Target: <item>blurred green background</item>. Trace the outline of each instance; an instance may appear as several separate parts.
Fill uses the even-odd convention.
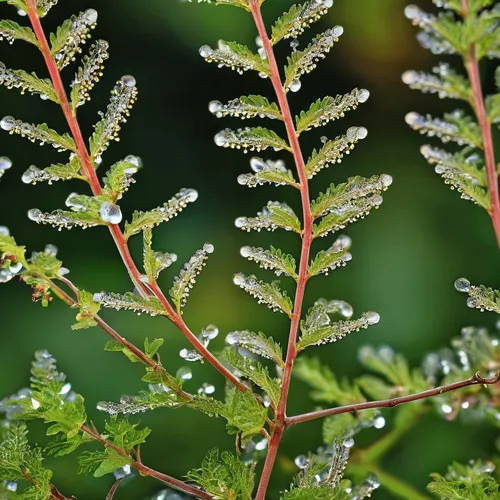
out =
[[[340,375],[353,376],[361,372],[356,353],[362,344],[391,345],[418,365],[426,352],[446,346],[465,324],[493,325],[495,317],[467,309],[464,298],[453,290],[453,281],[462,274],[474,282],[499,287],[500,262],[489,218],[483,211],[449,190],[418,154],[424,139],[403,124],[407,111],[439,112],[455,104],[410,91],[401,83],[400,74],[407,69],[429,69],[438,61],[415,43],[415,31],[402,15],[406,0],[337,0],[329,15],[304,37],[336,23],[346,28],[339,44],[313,74],[303,78],[302,91],[289,97],[296,112],[317,98],[364,87],[372,91],[370,100],[343,120],[303,137],[305,151],[317,146],[321,135],[335,136],[354,124],[368,127],[369,135],[344,162],[319,174],[310,185],[313,193],[353,175],[390,174],[395,178],[381,209],[345,231],[354,239],[352,264],[328,277],[312,280],[306,296],[307,306],[320,296],[348,300],[358,313],[372,309],[381,313],[381,324],[315,352]],[[157,206],[183,187],[193,187],[201,193],[198,202],[156,233],[156,248],[179,254],[177,265],[160,280],[166,291],[177,269],[207,240],[217,248],[191,295],[184,318],[195,332],[212,322],[223,332],[212,347],[221,348],[225,334],[234,329],[258,329],[285,343],[288,327],[286,319],[257,304],[232,284],[232,275],[237,271],[253,272],[269,280],[272,276],[239,257],[241,245],[274,245],[297,254],[299,241],[290,234],[242,233],[233,226],[236,216],[253,214],[270,199],[286,200],[299,207],[295,192],[268,187],[251,190],[237,185],[236,176],[249,170],[247,156],[215,147],[213,136],[221,127],[241,125],[230,120],[218,121],[206,110],[210,99],[226,100],[253,92],[271,96],[269,83],[252,74],[240,75],[205,64],[198,54],[199,45],[232,38],[254,47],[255,30],[249,15],[238,9],[185,3],[176,0],[62,1],[43,22],[50,31],[72,13],[92,6],[99,10],[99,24],[94,34],[111,42],[111,57],[91,103],[80,111],[81,125],[88,136],[107,102],[110,88],[123,73],[136,76],[141,96],[118,142],[106,152],[102,169],[129,153],[143,157],[145,167],[121,204],[123,213]],[[115,354],[102,351],[106,338],[100,330],[70,331],[75,312],[56,302],[47,309],[31,304],[30,289],[14,282],[0,288],[1,347],[0,352],[0,395],[7,395],[27,384],[33,350],[45,348],[52,352],[77,391],[85,396],[90,417],[102,428],[103,416],[94,408],[99,400],[114,400],[142,389],[142,368]],[[34,206],[46,210],[62,207],[68,192],[83,189],[81,185],[26,186],[20,180],[22,172],[32,163],[40,167],[65,159],[55,151],[3,133],[0,137],[0,154],[13,158],[14,168],[5,175],[0,184],[0,223],[8,226],[18,241],[37,251],[49,242],[57,245],[76,285],[92,291],[130,291],[130,284],[106,228],[61,233],[28,221],[26,211]],[[443,471],[453,459],[464,461],[493,455],[496,432],[486,425],[465,426],[430,416],[387,458],[387,469],[423,489],[430,471]],[[153,435],[143,449],[143,459],[151,466],[178,477],[199,464],[209,447],[233,448],[233,438],[225,435],[224,422],[183,409],[175,411],[161,410],[140,416],[142,423],[153,428]],[[188,343],[167,321],[106,312],[102,315],[123,335],[141,345],[145,336],[166,338],[161,359],[172,371],[183,364],[177,353]],[[61,112],[54,104],[0,88],[0,114],[48,124],[65,131]],[[73,458],[48,462],[56,472],[56,484],[64,493],[83,499],[103,499],[113,480],[78,478]],[[321,425],[315,421],[293,431],[284,440],[281,454],[291,457],[321,445]],[[10,67],[32,69],[45,76],[39,53],[19,43],[0,46],[0,58]],[[162,488],[153,479],[135,478],[115,495],[117,499],[140,499]],[[222,398],[223,381],[210,366],[194,366],[195,377],[186,386],[194,392],[203,381],[213,382]],[[294,382],[289,407],[290,415],[311,409],[306,387]],[[290,5],[290,0],[266,0],[263,11],[269,24]],[[272,479],[274,491],[287,486],[292,475],[281,460]],[[17,17],[14,10],[2,4],[0,17]],[[140,238],[131,241],[136,256],[140,258]],[[332,238],[318,242],[316,250],[330,246]],[[70,82],[74,68],[65,70],[66,81]],[[284,56],[289,47],[285,41],[278,54]],[[390,498],[383,490],[376,498]],[[418,2],[430,9],[430,0]]]

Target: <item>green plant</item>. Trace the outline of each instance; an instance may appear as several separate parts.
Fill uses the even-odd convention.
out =
[[[25,183],[74,179],[88,184],[92,195],[69,194],[65,208],[46,213],[34,208],[27,213],[32,221],[61,228],[107,226],[135,288],[134,293],[87,292],[71,281],[52,244],[27,258],[25,248],[17,244],[6,227],[0,227],[1,282],[11,281],[16,276],[33,288],[33,299],[47,306],[54,296],[78,311],[73,329],[101,328],[110,338],[105,350],[121,352],[132,362],[144,364],[147,390],[116,402],[99,402],[98,409],[108,414],[103,431],[88,420],[82,396],[74,392],[49,352],[39,350],[32,365],[31,387],[3,400],[0,409],[4,415],[0,453],[0,491],[5,498],[64,499],[43,459],[50,454],[60,457],[78,450],[80,471],[99,477],[113,473],[116,479],[106,498],[111,499],[132,468],[194,498],[237,500],[270,498],[269,482],[285,429],[322,417],[325,446],[294,458],[300,472],[281,499],[356,499],[369,497],[380,484],[394,495],[408,499],[428,498],[410,485],[386,473],[381,460],[423,416],[434,408],[449,420],[471,407],[481,416],[497,422],[499,341],[482,328],[465,328],[448,355],[430,354],[420,369],[411,369],[405,358],[387,347],[361,349],[360,360],[372,373],[348,382],[315,359],[302,356],[304,349],[336,341],[379,322],[379,314],[370,311],[353,320],[353,308],[345,301],[319,299],[304,313],[304,294],[309,279],[344,266],[351,258],[349,236],[339,235],[330,247],[312,256],[312,241],[343,229],[379,207],[393,179],[384,173],[370,178],[354,177],[341,184],[331,185],[311,200],[309,180],[323,169],[341,161],[368,132],[364,127],[352,127],[336,139],[327,140],[305,161],[299,141],[301,134],[337,119],[367,100],[370,92],[358,88],[345,95],[320,99],[293,119],[287,93],[300,91],[302,79],[323,59],[344,32],[340,26],[329,29],[299,51],[298,37],[329,10],[333,0],[311,0],[292,8],[276,21],[269,37],[260,11],[264,0],[217,0],[213,3],[239,7],[251,14],[259,35],[257,52],[234,42],[220,42],[218,47],[202,46],[199,53],[208,61],[242,72],[250,70],[271,81],[277,102],[254,94],[227,102],[211,101],[209,110],[218,117],[270,118],[287,132],[260,127],[224,130],[215,136],[216,145],[247,151],[281,150],[292,154],[296,172],[287,169],[281,160],[251,159],[252,173],[239,175],[238,183],[251,187],[267,184],[292,187],[301,195],[302,221],[287,203],[270,202],[254,217],[239,217],[235,225],[243,230],[282,229],[297,233],[302,241],[299,261],[278,248],[242,247],[241,255],[280,276],[288,277],[296,284],[293,301],[277,281],[269,282],[241,274],[234,275],[234,283],[274,311],[283,313],[291,321],[285,357],[281,345],[266,335],[248,330],[229,332],[224,350],[216,357],[208,347],[219,332],[215,325],[207,325],[197,337],[190,329],[181,315],[191,289],[214,247],[208,242],[188,260],[173,282],[168,299],[158,284],[159,274],[178,260],[174,254],[157,251],[152,246],[154,228],[174,217],[198,197],[196,191],[185,188],[158,209],[135,212],[121,230],[122,214],[119,203],[143,162],[132,154],[111,166],[101,181],[96,172],[111,141],[116,139],[138,94],[134,77],[122,76],[112,91],[110,102],[87,144],[76,117],[101,74],[108,47],[102,39],[94,43],[83,58],[67,96],[60,72],[75,59],[98,17],[92,8],[63,23],[47,41],[40,22],[56,0],[4,0],[27,15],[31,28],[6,20],[0,21],[0,35],[10,41],[21,39],[40,49],[51,79],[0,66],[0,81],[8,87],[37,94],[60,105],[71,134],[61,134],[45,125],[33,125],[6,115],[0,122],[1,128],[68,153],[68,162],[41,169],[31,167],[22,175]],[[150,468],[142,460],[140,448],[152,431],[131,420],[133,414],[160,408],[172,409],[186,407],[226,420],[228,433],[236,436],[236,452],[210,450],[199,469],[189,472],[184,482]],[[204,383],[195,395],[184,386],[192,375],[188,367],[171,374],[158,355],[165,339],[145,339],[141,349],[124,338],[98,315],[104,307],[169,318],[192,344],[193,350],[183,349],[179,355],[187,362],[208,361],[226,380],[225,398],[216,398],[214,386]],[[491,475],[492,465],[478,462],[465,466],[454,464],[446,476],[435,475],[429,490],[444,498],[498,498],[498,487]],[[327,408],[296,416],[286,415],[292,374],[312,387],[311,399]],[[500,312],[499,292],[459,279],[456,288],[469,294],[469,306]],[[355,435],[368,427],[383,428],[386,421],[379,410],[412,402],[395,410],[393,428],[366,449],[353,449]],[[48,445],[41,447],[29,445],[26,422],[37,419],[47,424]],[[293,39],[282,80],[273,47],[285,39]],[[138,269],[127,243],[135,234],[143,237],[143,271]],[[468,122],[457,122],[456,135],[476,130]],[[472,26],[489,34],[490,28],[474,18]],[[12,165],[5,156],[0,162],[0,174]],[[348,461],[353,483],[342,478]],[[79,451],[91,443],[101,446],[95,451]],[[475,13],[492,2],[474,3]],[[482,199],[495,221],[494,210]],[[262,451],[267,450],[265,460],[259,464]],[[165,491],[156,498],[168,498]]]

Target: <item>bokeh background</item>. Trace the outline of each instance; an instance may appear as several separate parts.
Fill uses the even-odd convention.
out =
[[[446,346],[467,323],[494,327],[495,317],[467,309],[464,298],[453,290],[454,279],[465,274],[471,281],[498,287],[500,266],[493,233],[486,213],[449,190],[418,154],[424,140],[403,123],[407,111],[435,112],[453,108],[454,104],[414,92],[402,85],[400,74],[407,69],[429,69],[438,61],[418,46],[414,30],[402,15],[406,0],[338,0],[327,17],[304,36],[338,23],[346,28],[340,42],[314,73],[304,78],[302,91],[289,97],[296,112],[317,98],[364,87],[371,91],[371,100],[340,122],[304,136],[304,150],[317,146],[321,135],[335,136],[351,125],[366,125],[370,134],[344,162],[316,176],[310,186],[314,193],[349,176],[387,172],[395,178],[381,209],[345,231],[353,238],[353,261],[347,268],[311,282],[306,299],[308,306],[320,296],[348,300],[358,312],[375,309],[382,317],[379,325],[311,353],[319,355],[338,375],[353,376],[362,372],[356,354],[361,344],[390,345],[417,366],[426,352]],[[245,328],[260,330],[285,343],[288,321],[256,303],[232,284],[233,272],[255,272],[266,279],[272,277],[239,256],[241,245],[275,245],[297,254],[299,242],[289,234],[240,233],[233,224],[235,217],[254,213],[270,199],[287,200],[296,208],[299,201],[289,189],[267,187],[251,190],[238,185],[235,177],[249,170],[248,156],[216,147],[212,138],[220,128],[240,123],[216,120],[206,109],[210,99],[225,100],[254,92],[271,96],[269,83],[249,73],[244,76],[206,64],[197,53],[201,44],[234,39],[254,46],[255,30],[249,15],[238,9],[184,3],[177,0],[99,0],[71,0],[59,4],[44,21],[51,31],[72,13],[92,6],[99,10],[99,25],[94,35],[111,42],[111,57],[91,102],[80,111],[81,126],[89,136],[98,111],[105,109],[112,84],[125,72],[136,76],[141,96],[118,142],[106,152],[102,169],[129,153],[143,157],[145,167],[121,204],[123,213],[159,206],[182,187],[193,187],[201,193],[198,202],[156,233],[156,248],[179,254],[177,265],[163,275],[161,283],[167,291],[175,271],[207,240],[217,247],[190,298],[184,318],[195,332],[212,322],[224,333],[212,344],[221,349],[226,332]],[[28,287],[12,282],[0,288],[0,395],[7,395],[27,384],[33,350],[46,348],[54,355],[77,391],[85,394],[89,415],[101,427],[104,416],[94,409],[99,400],[116,400],[123,394],[133,394],[142,389],[142,367],[130,364],[123,356],[102,351],[106,338],[100,330],[70,331],[75,312],[56,302],[46,309],[32,303]],[[131,285],[105,228],[60,233],[48,227],[34,225],[25,215],[33,207],[49,210],[63,206],[67,193],[83,188],[76,184],[24,186],[19,177],[31,163],[41,167],[65,159],[55,151],[6,134],[0,136],[0,154],[13,158],[14,168],[5,175],[0,184],[0,223],[8,226],[19,242],[36,251],[49,242],[57,245],[76,285],[89,290],[128,291]],[[429,416],[386,459],[386,468],[423,490],[431,471],[443,472],[450,461],[492,456],[496,432],[487,425],[464,425]],[[176,411],[162,410],[140,416],[142,423],[153,428],[153,435],[142,450],[145,462],[176,477],[199,465],[208,448],[233,448],[233,438],[225,435],[224,422],[182,408]],[[161,360],[174,370],[183,364],[177,352],[188,345],[181,334],[166,321],[106,312],[102,315],[123,335],[141,345],[145,336],[166,338]],[[0,113],[66,130],[60,111],[54,104],[0,88]],[[110,476],[96,480],[76,476],[76,460],[48,460],[61,490],[82,499],[103,499],[112,482]],[[280,453],[289,458],[321,445],[321,425],[310,422],[286,436]],[[32,69],[45,76],[39,53],[21,44],[2,44],[0,58],[10,67]],[[149,478],[135,478],[115,496],[119,499],[142,499],[162,488]],[[195,377],[186,386],[194,392],[203,381],[212,382],[222,397],[223,381],[210,366],[193,366]],[[293,415],[312,408],[305,385],[294,381],[289,409]],[[290,461],[279,460],[272,483],[274,491],[287,486],[291,477]],[[291,5],[290,0],[268,0],[263,7],[269,23]],[[0,17],[17,17],[11,7],[1,5]],[[136,256],[140,258],[140,238],[131,242]],[[42,441],[42,427],[33,426],[34,437]],[[278,55],[284,56],[290,46],[285,42]],[[73,68],[65,70],[66,82],[72,78]],[[327,248],[329,242],[323,239],[315,249]],[[376,498],[391,498],[382,490]],[[418,2],[431,9],[429,0]],[[490,67],[484,73],[492,81]]]

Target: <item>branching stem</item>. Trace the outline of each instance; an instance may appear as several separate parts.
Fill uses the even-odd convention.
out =
[[[468,379],[450,384],[438,387],[417,393],[392,399],[368,402],[360,403],[334,408],[311,412],[293,417],[287,418],[285,424],[287,428],[297,424],[329,416],[360,411],[369,409],[390,408],[402,404],[412,402],[453,391],[472,385],[492,385],[500,382],[500,374],[490,378],[483,378],[478,371],[473,376]]]
[[[258,0],[250,0],[250,8],[269,63],[271,74],[271,80],[284,121],[290,146],[293,154],[300,183],[300,188],[303,217],[302,246],[294,305],[289,335],[285,365],[283,375],[281,395],[276,414],[275,426],[259,485],[256,500],[264,500],[284,428],[287,402],[294,362],[297,355],[296,345],[306,285],[308,280],[308,267],[313,234],[313,218],[311,213],[308,180],[305,171],[305,164],[287,97],[283,85],[272,45],[269,39],[262,16]]]
[[[54,89],[71,132],[75,141],[77,148],[76,152],[81,162],[82,168],[94,196],[98,195],[103,191],[96,173],[78,122],[72,111],[60,73],[51,51],[37,12],[36,0],[27,0],[27,12],[52,81]],[[159,287],[155,284],[152,290],[155,295],[160,301],[169,315],[169,319],[178,327],[188,340],[208,362],[214,366],[221,374],[241,391],[248,390],[213,354],[208,351],[194,334],[190,330],[179,313],[174,310]],[[146,298],[150,295],[150,290],[141,280],[141,274],[132,257],[123,233],[118,225],[109,224],[108,227],[125,266],[134,285],[140,294]]]
[[[491,206],[489,211],[499,248],[500,246],[500,199],[494,149],[491,126],[487,115],[482,88],[479,67],[479,62],[476,55],[476,44],[471,44],[469,48],[468,54],[464,57],[464,61],[473,92],[474,110],[476,114],[481,131],[483,145],[485,158],[485,166],[487,175]],[[462,15],[466,18],[470,15],[469,4],[469,0],[462,0]]]
[[[120,455],[126,457],[131,458],[131,466],[135,468],[140,474],[152,477],[177,490],[203,500],[212,500],[213,496],[206,492],[177,479],[157,471],[144,465],[138,460],[133,460],[127,452],[119,447],[107,441],[98,433],[83,424],[81,430],[100,443],[104,446],[113,450]]]

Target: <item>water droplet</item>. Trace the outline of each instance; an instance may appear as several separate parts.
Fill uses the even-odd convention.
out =
[[[89,9],[85,11],[84,18],[85,22],[90,25],[96,23],[98,18],[98,14],[96,10],[94,9]]]
[[[31,165],[23,174],[21,178],[22,182],[28,184],[32,183],[37,177],[41,171],[40,169],[33,165]]]
[[[302,85],[300,80],[297,79],[297,80],[292,81],[288,88],[292,92],[298,92],[301,88]]]
[[[301,469],[304,469],[307,465],[309,461],[309,460],[306,455],[297,455],[299,456],[295,457],[294,462],[297,467]]]
[[[4,156],[0,156],[0,173],[12,167],[12,162],[8,157]]]
[[[265,170],[266,166],[266,165],[265,161],[261,158],[257,157],[254,157],[250,159],[250,165],[253,171],[257,173],[261,172],[261,171]]]
[[[33,221],[37,222],[39,217],[42,215],[42,212],[38,209],[35,208],[28,211],[28,218]]]
[[[450,405],[446,404],[442,404],[441,407],[442,412],[446,414],[448,414],[452,413],[453,409]]]
[[[255,445],[255,450],[260,451],[261,451],[265,450],[268,446],[268,442],[266,438],[261,439],[263,440],[258,441]]]
[[[103,202],[99,210],[99,215],[102,220],[107,223],[112,224],[119,224],[122,220],[122,214],[119,206],[113,204],[108,202]]]
[[[353,447],[355,443],[353,438],[352,437],[348,437],[350,438],[346,438],[343,442],[343,445],[344,447],[349,449]]]
[[[11,116],[5,116],[0,122],[0,126],[3,130],[8,131],[9,131],[14,127],[16,119]]]
[[[211,384],[207,383],[203,383],[201,387],[198,390],[198,394],[202,394],[209,395],[214,393],[215,391],[215,386],[214,386]]]
[[[343,33],[344,32],[344,28],[341,26],[335,26],[332,31],[333,37],[336,38],[340,37]]]
[[[183,348],[179,353],[180,357],[187,361],[192,362],[199,361],[204,358],[201,354],[196,351],[192,350],[190,350]]]
[[[219,330],[216,326],[211,324],[206,327],[202,330],[202,336],[210,340],[211,340],[215,339],[218,335],[219,334]]]
[[[366,89],[361,89],[359,92],[358,97],[358,101],[361,103],[363,103],[367,101],[370,96],[370,92]]]
[[[135,87],[136,85],[136,81],[134,77],[130,75],[123,75],[120,81],[123,85],[129,87]]]
[[[380,320],[380,316],[377,312],[371,311],[367,313],[366,314],[366,319],[369,325],[373,325],[377,324]]]
[[[36,400],[33,398],[31,398],[31,401],[33,409],[37,410],[41,406],[40,402]]]
[[[239,286],[245,283],[245,277],[243,274],[239,273],[237,274],[235,274],[233,278],[233,282],[234,284]]]
[[[12,263],[9,267],[9,271],[14,274],[16,274],[22,270],[23,266],[21,262],[14,262],[16,263]]]
[[[204,45],[200,47],[199,52],[202,57],[206,58],[212,55],[213,51],[211,47],[208,45]]]
[[[190,368],[186,367],[182,367],[178,369],[176,373],[176,377],[180,378],[182,380],[188,380],[192,379],[192,372]]]
[[[129,155],[125,157],[124,161],[127,162],[131,163],[137,167],[137,168],[141,168],[143,165],[142,159],[139,157],[135,155]]]
[[[0,226],[0,236],[10,236],[10,230],[5,226]]]
[[[52,244],[48,244],[45,246],[44,253],[45,253],[53,257],[56,257],[58,252],[58,248],[54,245]]]
[[[9,491],[16,492],[18,486],[16,481],[7,481],[5,484],[7,490]]]
[[[125,464],[125,465],[113,471],[114,478],[118,480],[125,477],[131,474],[131,467],[129,464]]]
[[[471,404],[467,401],[464,401],[461,405],[462,409],[468,409],[470,405]]]
[[[291,47],[293,52],[297,51],[297,50],[299,47],[300,43],[297,39],[293,39],[290,43],[290,47]]]
[[[392,184],[393,180],[392,176],[391,176],[387,174],[382,174],[384,175],[381,175],[380,179],[384,187],[388,187]]]
[[[466,305],[470,308],[475,308],[479,306],[480,304],[480,302],[476,299],[472,297],[469,297],[466,302]]]
[[[379,416],[375,418],[373,422],[373,427],[376,429],[380,429],[384,427],[386,423],[386,422],[384,418],[385,417]]]
[[[455,281],[454,286],[457,291],[462,292],[469,292],[471,287],[471,283],[465,278],[460,278]]]
[[[215,144],[220,147],[224,146],[226,143],[227,142],[226,137],[224,132],[220,132],[216,134],[214,138]]]
[[[182,197],[186,197],[189,202],[195,202],[198,198],[198,192],[194,189],[189,189],[191,188],[187,189],[182,189],[179,194]]]
[[[205,252],[210,254],[214,252],[214,245],[210,243],[205,243],[203,246],[204,253]]]
[[[403,83],[407,84],[408,85],[415,84],[418,79],[418,75],[415,71],[411,70],[410,70],[403,73],[402,78]]]
[[[0,269],[0,283],[5,283],[13,279],[14,275],[7,269]]]
[[[238,217],[235,221],[235,225],[237,228],[241,228],[245,226],[246,222],[246,217]]]
[[[223,107],[222,103],[220,101],[214,100],[209,103],[209,110],[212,114],[217,115],[222,112]]]
[[[418,124],[422,122],[422,118],[418,113],[414,112],[411,112],[405,115],[405,121],[408,125],[413,126]]]

